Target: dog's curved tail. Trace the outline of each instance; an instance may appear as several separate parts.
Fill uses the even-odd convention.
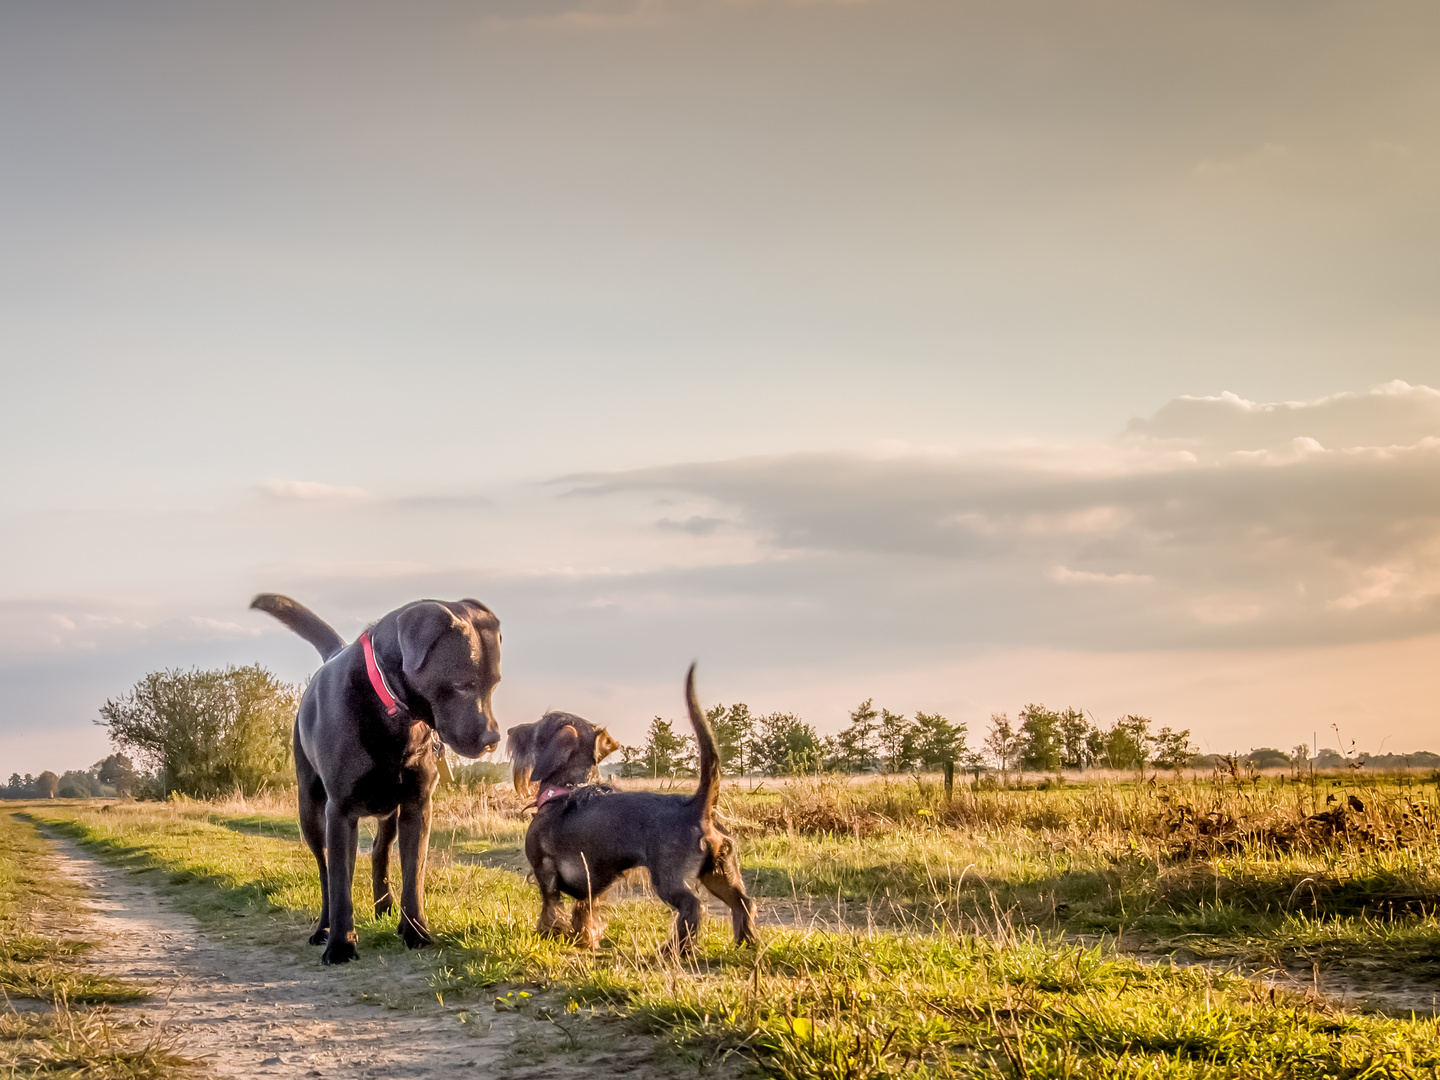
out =
[[[712,729],[699,706],[694,684],[695,666],[692,662],[686,681],[686,697],[690,720],[694,730],[699,754],[699,786],[692,800],[700,806],[702,824],[711,821],[718,798],[721,773],[721,764],[718,747]]]
[[[307,608],[288,597],[277,594],[261,593],[252,600],[250,607],[270,614],[317,649],[323,660],[328,660],[345,647],[345,642],[336,631]]]

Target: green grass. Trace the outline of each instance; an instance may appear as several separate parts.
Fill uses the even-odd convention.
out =
[[[1423,836],[1400,847],[1350,838],[1305,844],[1275,840],[1313,807],[1278,815],[1263,793],[1171,789],[1126,786],[967,794],[970,805],[943,804],[934,790],[894,783],[833,792],[834,804],[781,831],[773,824],[786,799],[801,803],[805,788],[726,793],[725,812],[741,836],[745,871],[772,901],[834,902],[857,924],[848,929],[766,929],[761,949],[735,949],[719,920],[707,921],[695,958],[677,966],[657,957],[671,920],[668,908],[644,897],[614,902],[603,948],[590,954],[532,932],[539,901],[518,860],[524,823],[450,798],[439,803],[426,900],[438,948],[410,956],[444,999],[551,1009],[557,1032],[605,1015],[662,1038],[694,1059],[735,1059],[769,1075],[792,1078],[991,1076],[1336,1077],[1440,1075],[1440,1027],[1434,1020],[1345,1011],[1207,967],[1143,962],[1115,951],[1113,933],[1101,944],[1076,942],[1078,929],[1149,935],[1149,945],[1230,960],[1401,958],[1420,975],[1437,939],[1433,909],[1415,907],[1436,891]],[[320,902],[315,865],[283,809],[140,804],[103,813],[84,808],[48,810],[44,818],[110,860],[150,871],[214,932],[254,926],[246,940],[303,940]],[[1249,825],[1229,829],[1209,851],[1178,854],[1177,845],[1195,841],[1165,824],[1173,799],[1211,797],[1234,821],[1250,807]],[[362,962],[401,953],[392,917],[368,917],[368,860],[361,856],[355,880]]]
[[[1422,974],[1440,942],[1440,853],[1434,788],[1383,780],[1310,787],[1266,778],[1252,784],[1179,783],[1067,785],[1045,791],[963,791],[949,804],[934,785],[800,781],[757,797],[731,794],[727,808],[745,843],[745,856],[758,894],[816,899],[865,908],[862,916],[903,925],[967,925],[1001,910],[1020,923],[1067,934],[1127,934],[1163,949],[1168,942],[1205,956],[1222,955],[1255,963],[1322,957],[1330,965],[1396,954]],[[1367,810],[1347,815],[1345,832],[1335,833],[1323,818],[1353,795]]]
[[[97,943],[80,936],[75,928],[83,923],[81,888],[48,871],[43,859],[49,848],[31,823],[9,809],[0,811],[0,989],[5,1001],[0,1016],[0,1076],[91,1077],[101,1080],[149,1080],[191,1074],[194,1064],[176,1053],[170,1036],[141,1030],[116,1018],[107,1006],[136,1001],[147,996],[145,989],[85,970],[78,960]],[[17,998],[43,1002],[43,1009],[19,1011],[13,1006]]]

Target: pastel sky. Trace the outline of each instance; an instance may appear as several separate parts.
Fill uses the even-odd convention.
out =
[[[0,8],[0,353],[6,407],[0,431],[0,773],[84,767],[109,751],[96,709],[152,668],[261,662],[298,681],[317,666],[313,649],[245,606],[256,591],[286,591],[353,636],[367,621],[416,596],[479,597],[498,611],[505,636],[502,726],[566,707],[636,741],[652,715],[678,716],[684,665],[698,659],[703,698],[797,712],[827,732],[861,699],[969,722],[1034,701],[1189,728],[1212,751],[1352,738],[1364,751],[1440,748],[1440,128],[1440,6],[1385,0],[845,0],[533,0],[486,3],[57,3]]]

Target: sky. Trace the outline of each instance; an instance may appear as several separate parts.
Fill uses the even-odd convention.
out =
[[[298,682],[318,665],[313,649],[246,605],[256,591],[283,591],[311,607],[347,637],[408,599],[476,597],[496,610],[504,631],[502,727],[563,707],[638,742],[652,715],[680,716],[684,667],[696,659],[702,699],[793,712],[829,732],[865,697],[899,712],[938,711],[982,734],[989,714],[1038,702],[1187,728],[1205,750],[1352,742],[1366,752],[1440,747],[1440,128],[1440,7],[1387,0],[995,0],[640,0],[202,5],[49,1],[0,9],[0,364],[7,408],[0,429],[0,773],[84,768],[111,750],[96,711],[150,670],[259,662]]]

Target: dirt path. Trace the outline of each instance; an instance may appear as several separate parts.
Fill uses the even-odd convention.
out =
[[[211,1074],[224,1077],[426,1078],[481,1075],[530,1080],[616,1074],[647,1078],[685,1074],[683,1067],[656,1071],[652,1045],[608,1030],[603,1039],[580,1039],[567,1053],[549,1052],[561,1034],[552,1023],[482,1005],[443,1005],[428,993],[423,974],[403,959],[379,973],[375,967],[395,958],[374,955],[344,969],[325,969],[307,952],[305,963],[277,948],[222,942],[201,933],[195,920],[131,874],[96,860],[72,841],[51,835],[53,871],[79,882],[88,892],[89,923],[82,935],[100,944],[87,960],[104,973],[150,986],[153,996],[132,1010],[180,1035],[183,1053],[201,1059]],[[376,1003],[361,1001],[361,992],[368,992]]]

